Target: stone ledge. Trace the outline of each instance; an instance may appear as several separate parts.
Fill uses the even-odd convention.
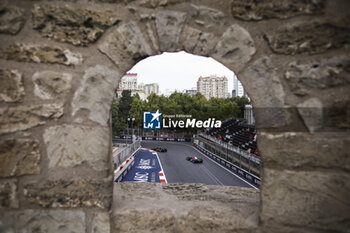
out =
[[[113,211],[113,216],[114,226],[120,233],[125,232],[140,232],[144,233],[149,232],[179,232],[183,233],[202,232],[252,232],[257,228],[258,220],[259,198],[259,191],[254,189],[225,186],[217,186],[197,184],[165,184],[143,183],[133,183],[121,183],[115,184],[114,191],[114,201],[116,204]],[[137,222],[128,221],[128,219],[138,219]]]
[[[96,207],[103,209],[109,209],[112,202],[112,180],[108,179],[94,180],[80,180],[74,179],[76,180],[53,180],[29,183],[24,185],[24,193],[30,202],[37,204],[43,207],[60,208]]]
[[[0,213],[0,228],[1,232],[61,232],[80,233],[85,232],[86,224],[86,220],[85,213],[81,210],[47,210],[27,209],[29,210],[13,211],[8,211],[4,213]]]

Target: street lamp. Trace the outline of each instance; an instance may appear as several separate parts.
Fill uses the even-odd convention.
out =
[[[132,143],[133,129],[133,123],[135,120],[135,118],[134,117],[130,118],[131,117],[127,118],[128,122],[128,127],[129,125],[129,121],[131,125],[131,127],[130,127],[132,132],[131,133],[131,143]],[[129,132],[128,133],[129,135]]]

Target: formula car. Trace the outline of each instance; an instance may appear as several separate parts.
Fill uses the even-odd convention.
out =
[[[160,147],[156,147],[151,150],[153,150],[159,152],[167,152],[167,149],[165,148]]]
[[[196,157],[186,157],[186,161],[187,160],[193,163],[203,163],[203,159]]]

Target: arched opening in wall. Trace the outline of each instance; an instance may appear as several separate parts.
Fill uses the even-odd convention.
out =
[[[236,76],[233,72],[214,59],[192,55],[182,51],[175,53],[165,53],[142,60],[138,63],[122,77],[116,90],[112,108],[112,124],[114,175],[115,182],[184,183],[194,183],[210,185],[239,186],[257,189],[260,187],[261,163],[257,142],[257,135],[254,120],[253,111],[249,96]]]

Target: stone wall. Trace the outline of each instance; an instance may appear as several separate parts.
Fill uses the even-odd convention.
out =
[[[347,232],[350,227],[350,203],[348,198],[350,173],[348,150],[349,140],[349,109],[350,59],[349,0],[266,0],[262,1],[230,0],[67,0],[63,1],[43,0],[14,0],[0,2],[0,222],[0,232],[71,232],[107,232],[120,229],[118,217],[113,225],[110,214],[113,195],[111,151],[110,107],[115,89],[121,76],[140,60],[152,55],[183,50],[193,54],[212,57],[236,73],[251,97],[257,124],[260,149],[264,164],[259,210],[256,225],[248,232]],[[205,215],[207,207],[223,213],[225,209],[216,208],[214,202],[203,199],[204,209],[188,211],[187,215],[213,219]],[[169,218],[177,218],[188,230],[191,224],[178,214]],[[140,211],[148,209],[145,202],[143,207],[127,210],[137,216]],[[209,186],[204,192],[217,193]],[[229,232],[229,228],[222,228],[221,232]],[[230,222],[224,222],[226,227],[232,226]]]

